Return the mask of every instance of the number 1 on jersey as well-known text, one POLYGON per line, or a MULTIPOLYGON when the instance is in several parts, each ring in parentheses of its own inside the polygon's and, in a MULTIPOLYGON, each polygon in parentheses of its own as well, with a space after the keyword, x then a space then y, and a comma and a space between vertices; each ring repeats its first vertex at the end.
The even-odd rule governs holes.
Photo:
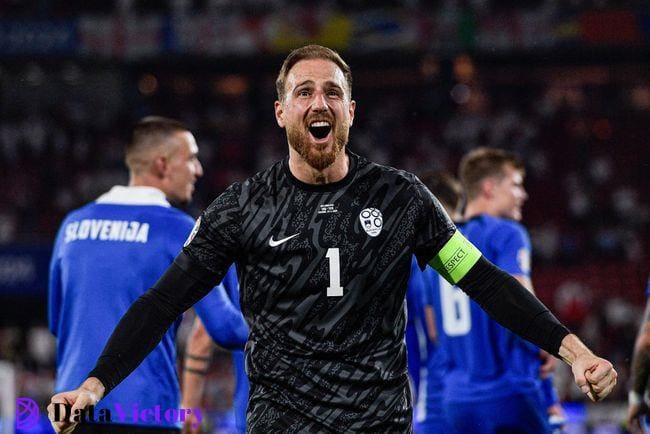
POLYGON ((343 292, 344 288, 341 286, 340 277, 340 259, 339 248, 328 248, 326 256, 329 260, 329 285, 327 288, 327 296, 343 296, 343 292))

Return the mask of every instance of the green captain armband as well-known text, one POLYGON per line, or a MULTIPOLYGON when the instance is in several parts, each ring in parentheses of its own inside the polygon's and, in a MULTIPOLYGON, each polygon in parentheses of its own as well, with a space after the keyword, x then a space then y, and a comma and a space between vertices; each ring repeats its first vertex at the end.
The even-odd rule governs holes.
POLYGON ((482 253, 472 244, 457 230, 433 259, 429 263, 437 272, 449 282, 455 285, 461 280, 479 259, 482 253))

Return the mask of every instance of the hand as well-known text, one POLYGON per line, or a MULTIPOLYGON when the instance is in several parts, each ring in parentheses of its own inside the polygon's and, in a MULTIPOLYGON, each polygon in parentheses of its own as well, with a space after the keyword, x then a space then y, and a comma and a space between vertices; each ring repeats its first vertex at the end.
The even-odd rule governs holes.
MULTIPOLYGON (((201 421, 198 420, 194 414, 189 414, 185 416, 185 420, 183 424, 182 430, 182 434, 199 434, 203 433, 202 425, 201 421)), ((181 408, 187 408, 186 406, 181 408)))
POLYGON ((634 434, 643 434, 642 421, 641 422, 642 416, 650 415, 650 409, 645 401, 642 399, 637 403, 629 403, 628 410, 626 418, 626 426, 629 431, 634 434))
POLYGON ((577 357, 572 364, 572 370, 576 384, 580 387, 581 391, 587 395, 592 401, 596 402, 601 400, 607 396, 613 389, 617 381, 617 373, 610 362, 602 358, 596 356, 589 352, 584 352, 577 357))
POLYGON ((50 403, 47 408, 49 419, 56 434, 68 434, 74 431, 78 422, 72 419, 78 410, 80 411, 96 404, 103 395, 105 389, 102 383, 97 379, 93 377, 88 379, 77 389, 73 391, 62 392, 53 396, 50 403), (66 411, 65 406, 71 407, 70 412, 66 411), (58 415, 60 420, 56 420, 58 415))

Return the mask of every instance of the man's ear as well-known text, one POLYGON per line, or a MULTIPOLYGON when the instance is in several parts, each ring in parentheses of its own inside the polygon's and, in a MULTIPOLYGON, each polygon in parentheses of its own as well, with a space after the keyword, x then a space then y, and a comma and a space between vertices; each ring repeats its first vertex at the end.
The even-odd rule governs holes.
POLYGON ((167 157, 163 155, 160 155, 155 158, 152 166, 154 174, 157 178, 162 179, 165 177, 167 170, 168 166, 168 162, 167 157))
POLYGON ((354 125, 353 124, 354 117, 356 105, 356 101, 352 100, 350 102, 349 108, 350 122, 350 126, 354 125))
POLYGON ((484 179, 481 183, 481 194, 488 197, 489 198, 493 197, 494 191, 496 187, 497 181, 495 178, 489 177, 484 179))
POLYGON ((279 101, 275 101, 275 111, 276 121, 278 125, 282 128, 286 127, 285 126, 284 115, 283 104, 279 101))

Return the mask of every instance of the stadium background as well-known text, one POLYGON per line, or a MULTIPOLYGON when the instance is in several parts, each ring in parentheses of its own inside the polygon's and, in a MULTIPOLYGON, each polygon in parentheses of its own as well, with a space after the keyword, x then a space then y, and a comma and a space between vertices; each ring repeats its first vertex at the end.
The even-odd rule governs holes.
MULTIPOLYGON (((274 80, 284 55, 292 48, 314 42, 340 50, 354 74, 353 96, 358 107, 349 148, 378 162, 417 172, 429 168, 454 171, 463 152, 483 144, 514 150, 525 158, 528 174, 525 185, 531 197, 524 209, 524 222, 530 230, 534 246, 533 281, 539 296, 597 352, 613 361, 620 375, 619 385, 605 404, 586 407, 566 368, 557 374, 558 389, 572 417, 570 432, 622 433, 629 360, 644 300, 650 249, 650 7, 643 1, 576 0, 563 2, 549 0, 385 1, 344 0, 321 2, 234 0, 102 1, 0 0, 0 360, 0 406, 11 414, 11 393, 47 401, 51 393, 54 364, 53 339, 45 327, 47 267, 54 234, 65 213, 127 179, 121 153, 132 123, 143 115, 156 114, 183 119, 197 136, 205 175, 198 183, 194 203, 187 211, 195 215, 232 181, 242 180, 286 154, 285 133, 276 126, 272 106, 275 97, 274 80)), ((230 359, 222 350, 215 355, 205 406, 213 410, 218 432, 228 432, 227 414, 232 386, 230 359)))

